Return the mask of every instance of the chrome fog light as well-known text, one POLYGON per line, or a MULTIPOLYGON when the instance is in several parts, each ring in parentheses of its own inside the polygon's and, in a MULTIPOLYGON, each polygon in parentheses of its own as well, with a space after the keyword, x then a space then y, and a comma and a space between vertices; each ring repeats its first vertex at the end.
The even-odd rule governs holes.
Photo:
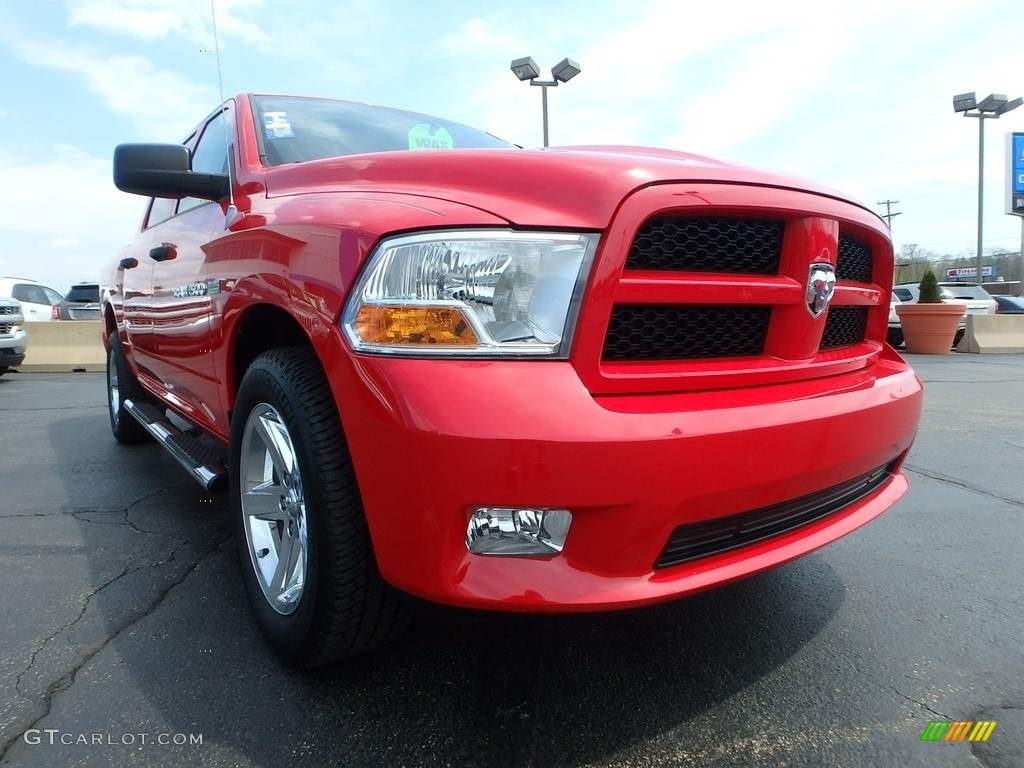
POLYGON ((561 552, 572 521, 572 513, 564 509, 511 508, 498 507, 474 507, 467 531, 466 544, 469 551, 475 554, 517 556, 548 555, 561 552))

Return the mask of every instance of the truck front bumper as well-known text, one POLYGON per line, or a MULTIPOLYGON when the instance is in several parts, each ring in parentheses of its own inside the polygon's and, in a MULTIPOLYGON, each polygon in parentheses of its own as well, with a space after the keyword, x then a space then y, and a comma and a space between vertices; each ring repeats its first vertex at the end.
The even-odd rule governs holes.
POLYGON ((860 371, 812 380, 739 390, 596 397, 586 390, 569 362, 416 360, 353 355, 342 349, 327 360, 327 372, 339 403, 380 572, 396 588, 430 601, 469 608, 511 611, 581 611, 613 609, 658 602, 724 584, 800 557, 847 534, 882 513, 904 493, 908 485, 899 467, 915 436, 922 403, 922 384, 899 356, 886 348, 872 365, 860 371), (667 567, 655 567, 675 529, 770 508, 814 495, 884 468, 884 475, 865 496, 793 530, 667 567), (562 552, 540 558, 470 554, 465 537, 473 508, 482 506, 568 509, 573 520, 562 552))
POLYGON ((21 327, 16 326, 10 333, 0 336, 0 367, 4 368, 11 367, 17 367, 23 363, 26 355, 27 343, 27 332, 21 327))

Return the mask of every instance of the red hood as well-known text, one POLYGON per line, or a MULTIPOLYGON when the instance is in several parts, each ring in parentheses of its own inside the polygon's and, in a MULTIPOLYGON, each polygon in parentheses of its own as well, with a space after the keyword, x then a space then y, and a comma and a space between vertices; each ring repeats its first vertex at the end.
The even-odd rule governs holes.
POLYGON ((318 192, 391 192, 452 201, 480 209, 520 226, 554 226, 596 230, 604 228, 623 199, 638 188, 666 182, 739 183, 804 190, 858 204, 836 191, 804 181, 696 155, 660 149, 619 146, 578 146, 541 150, 481 149, 393 152, 341 157, 275 167, 265 172, 269 197, 318 192))

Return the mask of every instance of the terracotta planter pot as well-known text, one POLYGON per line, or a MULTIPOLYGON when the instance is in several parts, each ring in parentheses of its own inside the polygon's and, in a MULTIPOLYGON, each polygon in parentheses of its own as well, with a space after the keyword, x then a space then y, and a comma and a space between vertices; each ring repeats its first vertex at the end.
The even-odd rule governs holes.
POLYGON ((896 312, 900 319, 905 340, 906 352, 918 354, 950 354, 960 320, 966 310, 965 304, 926 304, 916 303, 896 305, 896 312))

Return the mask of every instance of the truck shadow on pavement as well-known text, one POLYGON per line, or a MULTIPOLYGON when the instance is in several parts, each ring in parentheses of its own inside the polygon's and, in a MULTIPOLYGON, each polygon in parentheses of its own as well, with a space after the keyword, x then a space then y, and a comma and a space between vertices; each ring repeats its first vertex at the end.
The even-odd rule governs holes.
MULTIPOLYGON (((109 484, 107 504, 96 498, 74 511, 94 584, 79 619, 61 630, 77 655, 56 657, 53 669, 37 670, 48 713, 32 726, 82 732, 136 733, 153 731, 203 734, 203 745, 156 748, 153 759, 181 764, 336 765, 572 766, 629 755, 631 747, 671 733, 778 668, 825 627, 844 601, 845 587, 825 559, 816 554, 761 576, 662 606, 614 614, 567 616, 501 616, 466 625, 419 617, 397 643, 333 668, 307 671, 287 667, 267 648, 250 618, 229 533, 226 497, 205 497, 155 445, 127 449, 113 443, 104 417, 72 418, 50 431, 58 475, 69 497, 81 473, 77 447, 62 438, 70 427, 95 447, 94 482, 109 484)), ((47 748, 46 759, 82 759, 83 753, 60 745, 47 748)), ((86 757, 110 764, 130 758, 126 749, 120 757, 90 751, 86 757)), ((19 742, 7 756, 25 755, 19 742)))

